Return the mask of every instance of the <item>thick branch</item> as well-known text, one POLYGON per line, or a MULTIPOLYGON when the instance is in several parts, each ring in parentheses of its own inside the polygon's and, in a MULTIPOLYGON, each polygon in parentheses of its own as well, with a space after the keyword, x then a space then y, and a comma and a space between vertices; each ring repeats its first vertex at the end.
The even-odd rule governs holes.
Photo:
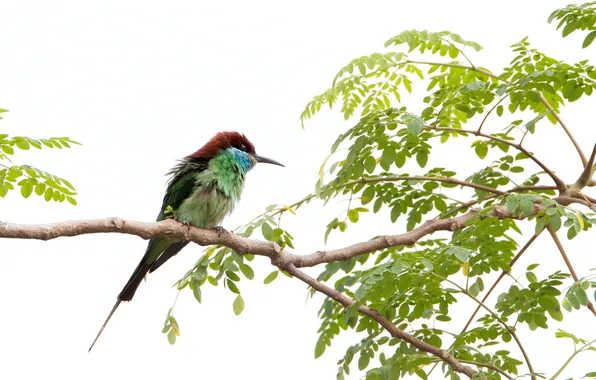
MULTIPOLYGON (((322 292, 346 306, 354 303, 351 299, 304 274, 297 267, 310 267, 323 263, 346 260, 364 254, 391 247, 403 245, 412 245, 425 236, 438 231, 452 231, 463 227, 464 223, 476 215, 479 211, 473 210, 463 215, 448 219, 431 220, 407 233, 380 237, 340 249, 324 252, 317 252, 310 255, 296 255, 280 248, 276 243, 240 237, 231 233, 219 233, 213 230, 206 230, 184 225, 174 220, 169 220, 153 223, 145 223, 114 218, 63 222, 35 225, 23 225, 0 222, 0 238, 11 238, 49 240, 61 237, 70 237, 87 234, 104 233, 121 233, 135 235, 145 239, 154 238, 168 238, 174 240, 191 241, 200 245, 222 245, 230 248, 241 254, 249 253, 254 255, 270 257, 272 264, 302 280, 317 290, 322 292)), ((358 311, 378 321, 393 336, 404 340, 425 352, 431 353, 447 363, 455 370, 471 377, 478 372, 460 363, 445 351, 421 341, 400 330, 374 310, 361 306, 358 311)), ((486 214, 501 218, 515 218, 504 206, 495 206, 486 214)), ((543 207, 535 203, 533 212, 537 212, 543 207)))
MULTIPOLYGON (((86 234, 103 233, 122 233, 136 235, 146 239, 160 237, 191 241, 201 245, 221 244, 233 249, 239 253, 247 253, 269 257, 274 265, 305 282, 312 287, 339 302, 346 307, 352 304, 353 300, 339 292, 311 278, 298 269, 295 264, 311 266, 331 260, 342 260, 365 252, 371 252, 378 249, 376 244, 371 245, 367 242, 332 252, 307 256, 298 256, 282 249, 275 243, 243 238, 230 233, 219 234, 212 230, 205 230, 187 226, 172 220, 153 223, 145 223, 134 221, 126 221, 119 218, 110 218, 82 221, 71 221, 40 225, 24 225, 0 223, 0 237, 29 239, 48 240, 60 237, 69 237, 86 234)), ((421 341, 399 329, 375 310, 360 305, 357 311, 374 319, 392 335, 413 345, 422 351, 432 354, 446 362, 456 371, 472 377, 478 373, 470 367, 463 365, 445 351, 421 341)), ((443 229, 461 227, 463 222, 473 216, 476 212, 471 212, 458 218, 429 222, 423 227, 404 235, 389 236, 375 240, 397 245, 404 241, 404 236, 409 234, 415 237, 415 241, 427 234, 443 229)))

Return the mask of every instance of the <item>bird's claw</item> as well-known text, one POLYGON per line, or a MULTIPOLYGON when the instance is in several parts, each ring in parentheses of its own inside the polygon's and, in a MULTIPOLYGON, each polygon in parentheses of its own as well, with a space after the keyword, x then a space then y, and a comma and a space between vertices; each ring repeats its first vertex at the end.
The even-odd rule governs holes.
POLYGON ((217 233, 218 236, 221 236, 228 233, 228 231, 224 228, 221 226, 216 226, 216 227, 212 229, 217 233))
POLYGON ((188 229, 192 228, 191 227, 191 226, 190 222, 186 221, 181 221, 180 223, 188 229))

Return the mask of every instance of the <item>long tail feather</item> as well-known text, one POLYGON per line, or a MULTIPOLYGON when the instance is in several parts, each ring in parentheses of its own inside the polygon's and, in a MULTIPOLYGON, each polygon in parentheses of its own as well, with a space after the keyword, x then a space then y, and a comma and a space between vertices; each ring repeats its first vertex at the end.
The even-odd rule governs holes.
POLYGON ((122 301, 118 299, 108 316, 98 333, 96 337, 90 347, 88 351, 89 352, 90 352, 99 338, 108 323, 118 307, 122 301))
POLYGON ((88 351, 90 351, 102 333, 114 313, 122 301, 131 301, 137 289, 150 269, 157 256, 171 244, 171 242, 163 239, 151 240, 149 243, 146 252, 133 273, 118 296, 118 300, 111 311, 92 344, 88 351))

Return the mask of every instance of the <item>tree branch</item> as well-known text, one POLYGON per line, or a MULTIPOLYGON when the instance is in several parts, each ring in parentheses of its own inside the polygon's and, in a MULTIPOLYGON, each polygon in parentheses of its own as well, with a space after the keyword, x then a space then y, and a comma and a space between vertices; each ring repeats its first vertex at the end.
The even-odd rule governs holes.
MULTIPOLYGON (((28 225, 0 222, 0 238, 9 238, 49 240, 61 237, 72 237, 85 234, 106 233, 119 233, 139 236, 144 239, 157 238, 168 238, 174 240, 189 241, 202 245, 222 245, 230 248, 241 254, 251 254, 270 258, 272 264, 307 283, 315 289, 338 301, 346 307, 354 302, 344 295, 311 278, 297 268, 315 266, 322 263, 347 260, 360 255, 395 246, 412 245, 423 237, 438 231, 453 231, 463 227, 467 221, 477 215, 478 210, 472 210, 467 213, 454 218, 430 220, 407 233, 384 236, 339 249, 307 255, 297 255, 279 247, 276 243, 244 238, 230 233, 219 233, 213 230, 206 230, 184 225, 172 219, 153 223, 146 223, 121 219, 116 217, 103 219, 58 222, 48 224, 28 225)), ((360 306, 358 311, 376 320, 395 337, 402 339, 423 351, 434 355, 446 362, 456 371, 471 377, 478 373, 471 368, 463 365, 445 351, 421 341, 399 329, 377 312, 364 306, 360 306)), ((510 213, 506 206, 495 206, 484 214, 500 218, 524 218, 510 213)), ((541 204, 534 204, 534 214, 542 209, 541 204)), ((569 197, 570 202, 575 200, 569 197)))
MULTIPOLYGON (((24 225, 5 223, 0 223, 0 237, 28 239, 49 240, 61 237, 71 237, 85 234, 104 233, 122 233, 134 235, 144 238, 166 237, 171 239, 191 241, 201 245, 209 245, 220 244, 233 249, 237 252, 269 257, 274 265, 306 283, 318 291, 323 293, 347 307, 355 302, 350 298, 310 277, 298 269, 296 264, 303 266, 313 266, 331 259, 340 260, 348 258, 366 251, 371 252, 380 248, 367 242, 331 252, 309 256, 298 256, 282 249, 275 243, 243 238, 230 233, 219 234, 215 231, 189 227, 171 219, 154 223, 144 223, 136 221, 128 221, 118 218, 102 219, 64 222, 36 225, 24 225)), ((455 371, 465 374, 471 378, 478 373, 470 367, 463 365, 445 351, 419 340, 399 329, 375 310, 361 305, 357 311, 372 318, 384 327, 392 336, 410 343, 420 350, 432 354, 449 364, 455 371)), ((454 226, 461 226, 464 221, 472 217, 476 212, 469 212, 468 214, 452 219, 428 222, 416 231, 405 234, 376 239, 387 244, 391 243, 395 245, 405 241, 404 235, 410 235, 417 240, 429 233, 442 229, 450 229, 454 226)))
MULTIPOLYGON (((364 306, 358 306, 359 313, 368 316, 377 322, 390 333, 391 336, 403 340, 417 348, 421 351, 429 353, 437 357, 451 366, 454 371, 464 374, 471 378, 479 373, 473 369, 461 363, 446 351, 424 342, 408 334, 394 325, 393 323, 384 317, 377 311, 364 306)), ((307 275, 292 264, 288 264, 284 269, 288 273, 308 284, 309 286, 333 299, 341 304, 345 307, 352 305, 354 301, 338 291, 329 287, 307 275)))
POLYGON ((364 183, 391 182, 412 180, 421 181, 434 181, 455 184, 480 190, 499 195, 506 195, 506 192, 493 188, 464 181, 458 180, 454 178, 446 177, 418 176, 379 176, 377 177, 366 177, 347 182, 345 186, 353 184, 364 183))
POLYGON ((578 143, 566 125, 563 121, 560 116, 554 109, 543 95, 539 91, 539 96, 540 100, 545 106, 552 114, 568 136, 570 140, 576 149, 585 168, 587 165, 587 161, 586 157, 578 143))
MULTIPOLYGON (((472 314, 465 325, 461 330, 460 335, 464 333, 469 327, 473 321, 478 312, 482 308, 482 304, 486 303, 487 299, 505 275, 510 272, 503 270, 500 275, 487 292, 472 314)), ((510 262, 509 265, 511 268, 515 263, 537 238, 543 230, 542 230, 537 234, 533 235, 514 257, 510 262)), ((428 372, 427 377, 435 369, 436 365, 428 372)), ((454 346, 455 342, 449 347, 448 352, 454 346)))
MULTIPOLYGON (((540 100, 561 126, 576 149, 584 167, 586 167, 588 161, 580 146, 568 128, 559 115, 545 97, 538 91, 539 98, 540 100)), ((442 63, 423 61, 418 61, 408 60, 404 62, 415 64, 434 65, 438 66, 453 67, 477 72, 507 84, 511 84, 511 82, 487 70, 478 67, 449 63, 442 63)))
POLYGON ((439 131, 445 131, 465 134, 469 134, 495 141, 508 145, 520 151, 537 164, 542 170, 550 176, 557 186, 557 188, 561 193, 565 193, 567 190, 567 186, 561 178, 560 178, 543 163, 539 160, 531 153, 524 148, 519 144, 494 136, 477 131, 445 127, 426 126, 423 128, 439 131))
POLYGON ((499 373, 504 376, 508 379, 513 380, 513 377, 509 375, 509 374, 497 367, 491 364, 468 360, 460 360, 461 363, 469 364, 474 365, 478 367, 484 367, 492 370, 499 373))
MULTIPOLYGON (((549 225, 547 228, 549 232, 561 254, 569 270, 572 277, 577 284, 579 279, 568 257, 556 232, 549 225)), ((587 306, 590 311, 596 316, 596 309, 592 303, 588 300, 587 306)))

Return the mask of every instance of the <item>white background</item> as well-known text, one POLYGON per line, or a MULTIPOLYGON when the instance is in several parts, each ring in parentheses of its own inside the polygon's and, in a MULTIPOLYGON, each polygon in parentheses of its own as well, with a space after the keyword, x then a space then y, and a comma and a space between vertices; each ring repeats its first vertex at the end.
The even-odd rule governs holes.
MULTIPOLYGON (((252 218, 270 203, 291 203, 313 190, 318 169, 336 135, 352 124, 344 122, 338 110, 322 113, 301 129, 298 117, 310 97, 328 88, 337 70, 354 57, 382 50, 384 41, 405 29, 450 30, 482 44, 487 50, 471 56, 476 63, 498 72, 513 57, 508 47, 528 34, 535 48, 569 62, 595 57, 596 47, 581 50, 582 35, 564 39, 545 20, 553 9, 566 5, 566 1, 294 1, 261 1, 158 1, 2 1, 0 9, 0 107, 11 110, 0 123, 0 132, 35 137, 68 136, 85 144, 68 151, 18 152, 14 162, 29 163, 71 180, 79 192, 79 207, 45 202, 39 198, 24 200, 15 192, 0 201, 0 220, 27 223, 115 216, 145 221, 154 221, 162 201, 166 173, 177 159, 195 151, 219 130, 238 130, 248 135, 260 154, 282 161, 287 168, 262 165, 250 173, 241 204, 223 224, 230 229, 252 218)), ((222 289, 205 288, 203 305, 197 304, 189 291, 181 295, 175 312, 183 334, 173 347, 159 331, 177 292, 170 286, 200 257, 201 247, 190 246, 142 284, 133 302, 122 305, 90 355, 88 347, 122 287, 144 252, 146 242, 133 236, 103 235, 61 239, 49 242, 1 241, 0 249, 0 379, 213 378, 334 379, 337 362, 347 346, 359 340, 351 335, 341 336, 321 359, 313 360, 320 297, 305 304, 306 288, 302 283, 284 277, 265 287, 261 281, 271 268, 265 259, 256 259, 257 279, 240 284, 247 305, 240 318, 232 313, 233 294, 222 289)), ((332 203, 323 216, 315 203, 284 219, 297 239, 299 254, 323 248, 324 227, 344 206, 332 203)), ((560 129, 544 123, 549 140, 528 141, 532 149, 572 182, 582 166, 560 129)), ((538 338, 520 330, 537 370, 552 374, 572 352, 570 343, 552 339, 554 329, 538 338)), ((594 141, 593 97, 567 107, 562 115, 588 152, 594 141)), ((371 225, 333 236, 327 247, 337 247, 377 234, 403 232, 405 226, 370 217, 371 225)), ((543 262, 537 274, 546 275, 563 265, 547 236, 542 236, 519 269, 532 262, 543 262)), ((589 234, 583 234, 571 242, 564 241, 581 276, 596 264, 589 234)), ((594 319, 586 309, 565 316, 566 330, 594 339, 594 319)), ((574 369, 563 374, 578 377, 595 368, 596 357, 587 355, 576 358, 574 369)), ((429 165, 462 158, 461 153, 450 151, 443 157, 432 156, 429 165)))

